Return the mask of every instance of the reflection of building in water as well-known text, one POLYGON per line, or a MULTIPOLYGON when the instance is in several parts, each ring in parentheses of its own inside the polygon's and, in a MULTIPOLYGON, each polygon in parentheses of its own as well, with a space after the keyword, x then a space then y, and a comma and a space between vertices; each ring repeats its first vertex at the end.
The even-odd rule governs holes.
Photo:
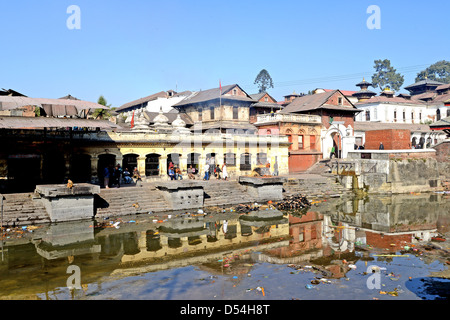
POLYGON ((264 243, 289 237, 289 225, 287 219, 278 219, 263 221, 244 221, 236 217, 225 220, 223 219, 218 220, 195 217, 191 218, 173 218, 157 229, 142 231, 137 233, 138 252, 131 254, 123 254, 122 264, 142 262, 148 263, 155 258, 155 261, 170 260, 172 266, 206 262, 208 252, 216 252, 233 248, 253 246, 255 242, 264 243), (185 259, 187 255, 193 259, 185 259))

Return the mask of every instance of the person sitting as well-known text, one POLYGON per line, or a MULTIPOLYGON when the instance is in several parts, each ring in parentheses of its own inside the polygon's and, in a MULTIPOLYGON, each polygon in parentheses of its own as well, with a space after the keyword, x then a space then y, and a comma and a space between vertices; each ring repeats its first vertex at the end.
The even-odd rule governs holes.
POLYGON ((195 175, 194 177, 195 172, 195 168, 191 167, 193 166, 191 164, 187 170, 188 175, 189 179, 194 179, 195 181, 195 175))
POLYGON ((140 174, 136 166, 133 171, 133 174, 132 179, 133 177, 135 184, 138 181, 142 181, 140 174))
POLYGON ((173 168, 171 168, 168 170, 168 174, 170 178, 170 180, 175 180, 175 173, 173 168))
POLYGON ((178 167, 176 167, 175 170, 175 180, 183 180, 181 169, 178 167))
POLYGON ((125 184, 130 184, 132 181, 131 174, 128 170, 128 168, 124 168, 126 169, 123 172, 123 176, 125 184))

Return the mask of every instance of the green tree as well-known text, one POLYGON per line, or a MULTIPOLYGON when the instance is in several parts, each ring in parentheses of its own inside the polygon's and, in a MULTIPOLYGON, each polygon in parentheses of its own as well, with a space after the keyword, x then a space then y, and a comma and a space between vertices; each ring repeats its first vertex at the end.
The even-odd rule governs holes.
POLYGON ((372 83, 374 87, 379 86, 380 90, 384 90, 387 87, 395 91, 398 91, 404 83, 404 78, 401 74, 396 72, 396 70, 391 65, 390 60, 386 59, 382 60, 374 60, 375 65, 374 66, 375 72, 372 77, 372 83))
MULTIPOLYGON (((110 110, 101 108, 97 109, 95 109, 95 111, 93 113, 94 118, 97 119, 108 119, 111 115, 110 110)), ((105 99, 103 95, 101 95, 98 99, 97 103, 99 104, 107 107, 110 108, 111 104, 109 105, 107 104, 107 100, 105 99)))
POLYGON ((259 88, 259 93, 266 92, 268 88, 273 88, 273 83, 272 79, 270 75, 266 69, 262 69, 258 74, 256 78, 255 79, 254 84, 257 84, 259 88))
POLYGON ((429 67, 422 71, 418 73, 416 78, 415 79, 416 82, 423 80, 426 78, 432 80, 448 84, 450 83, 450 62, 445 60, 443 60, 435 63, 429 66, 429 67))

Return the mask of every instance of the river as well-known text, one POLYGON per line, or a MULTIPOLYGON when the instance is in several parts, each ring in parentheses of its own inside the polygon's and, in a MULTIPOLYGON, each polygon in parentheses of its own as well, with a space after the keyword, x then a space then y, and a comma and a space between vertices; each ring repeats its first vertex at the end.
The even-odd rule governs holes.
POLYGON ((3 229, 0 262, 0 299, 35 300, 137 300, 284 300, 426 300, 448 299, 450 291, 448 278, 450 198, 445 194, 426 193, 392 196, 372 196, 362 199, 311 199, 311 209, 295 212, 282 212, 263 206, 251 214, 240 214, 229 208, 205 208, 203 212, 183 212, 152 215, 127 216, 99 221, 84 221, 3 229), (445 242, 437 241, 439 236, 445 236, 445 242))

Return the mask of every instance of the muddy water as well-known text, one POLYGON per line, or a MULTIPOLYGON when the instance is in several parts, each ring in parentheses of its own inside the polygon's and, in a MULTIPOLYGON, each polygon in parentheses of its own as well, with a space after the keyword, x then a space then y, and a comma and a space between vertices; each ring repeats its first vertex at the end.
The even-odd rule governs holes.
POLYGON ((0 260, 0 299, 82 300, 86 299, 213 300, 316 300, 364 299, 395 300, 448 299, 450 293, 448 275, 449 241, 437 241, 436 237, 449 235, 450 197, 442 194, 413 194, 387 197, 377 196, 361 199, 312 199, 313 207, 302 212, 279 212, 265 207, 253 214, 238 214, 228 208, 212 208, 204 210, 208 215, 194 213, 130 216, 99 221, 87 221, 2 230, 3 239, 0 260))

